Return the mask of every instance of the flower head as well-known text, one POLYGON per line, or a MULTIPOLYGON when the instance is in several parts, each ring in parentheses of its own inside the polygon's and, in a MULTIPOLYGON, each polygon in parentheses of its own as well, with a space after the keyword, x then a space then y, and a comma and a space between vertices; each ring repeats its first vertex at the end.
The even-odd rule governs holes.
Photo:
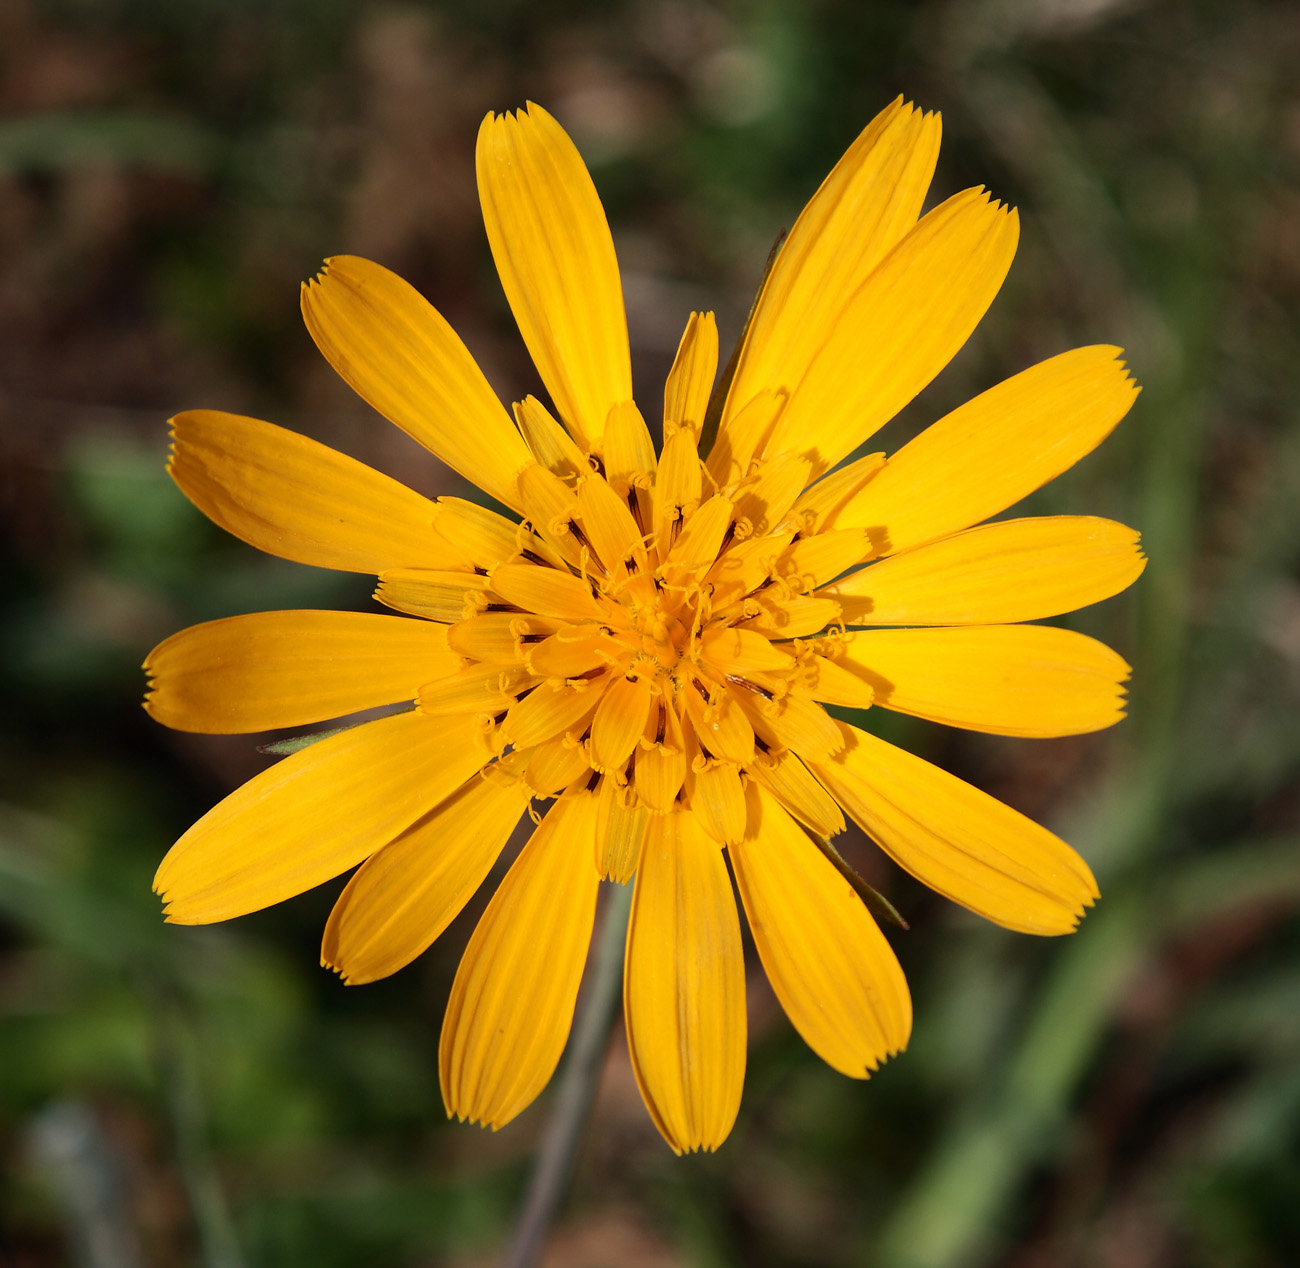
POLYGON ((986 521, 1067 468, 1107 436, 1137 395, 1114 347, 1078 348, 1024 371, 955 410, 896 452, 844 461, 921 390, 960 348, 996 294, 1016 250, 1017 216, 973 189, 919 216, 938 152, 939 121, 897 101, 867 126, 803 212, 769 271, 734 363, 715 390, 719 343, 712 314, 691 314, 665 390, 661 448, 634 401, 623 302, 612 240, 590 177, 569 138, 542 109, 485 119, 478 142, 478 180, 488 236, 507 297, 555 411, 530 396, 508 414, 447 322, 405 282, 372 262, 338 256, 303 291, 304 319, 323 354, 364 399, 520 518, 450 497, 433 501, 325 446, 258 420, 199 410, 174 418, 173 478, 204 513, 247 542, 290 560, 378 575, 377 600, 401 614, 288 611, 230 618, 185 630, 151 652, 149 712, 170 727, 218 733, 300 726, 400 702, 407 710, 332 735, 288 757, 222 801, 175 844, 156 875, 170 921, 197 923, 231 918, 295 895, 360 864, 328 920, 321 958, 351 983, 384 977, 422 953, 480 886, 531 801, 551 802, 478 923, 452 988, 439 1055, 448 1112, 499 1127, 528 1105, 553 1073, 568 1034, 602 878, 636 885, 625 963, 625 1018, 637 1079, 653 1119, 673 1149, 713 1148, 727 1136, 739 1103, 746 1051, 742 945, 725 849, 763 966, 795 1028, 833 1068, 863 1078, 908 1041, 912 1008, 899 964, 829 842, 851 817, 903 868, 948 897, 1005 926, 1044 935, 1068 932, 1098 893, 1086 864, 1057 837, 955 777, 829 714, 824 706, 882 707, 999 735, 1050 736, 1097 730, 1119 719, 1127 665, 1094 639, 1031 622, 1104 599, 1130 584, 1144 563, 1131 529, 1089 516, 986 521))

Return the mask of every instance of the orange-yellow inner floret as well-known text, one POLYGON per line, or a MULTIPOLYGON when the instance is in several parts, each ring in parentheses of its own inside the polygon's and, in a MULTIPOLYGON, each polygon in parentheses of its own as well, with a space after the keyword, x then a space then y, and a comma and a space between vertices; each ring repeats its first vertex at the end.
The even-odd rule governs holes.
MULTIPOLYGON (((869 553, 865 532, 817 532, 818 507, 802 493, 808 464, 800 459, 702 464, 693 427, 669 427, 662 454, 655 460, 647 432, 620 448, 645 455, 640 467, 616 469, 618 427, 646 429, 634 407, 623 407, 602 457, 563 452, 525 471, 518 482, 526 519, 518 526, 469 504, 444 499, 435 526, 448 540, 453 567, 443 571, 403 570, 383 576, 378 597, 395 608, 450 622, 446 640, 465 660, 460 672, 426 685, 418 706, 432 715, 480 714, 492 749, 516 754, 510 764, 538 797, 583 787, 598 791, 604 808, 599 865, 604 874, 625 881, 635 869, 645 816, 690 806, 721 844, 738 840, 745 830, 744 780, 762 778, 817 833, 830 836, 843 822, 788 750, 823 761, 842 747, 841 733, 817 699, 862 706, 872 702, 868 684, 835 669, 840 605, 811 593, 869 553)), ((544 410, 531 399, 524 405, 535 428, 544 410)))

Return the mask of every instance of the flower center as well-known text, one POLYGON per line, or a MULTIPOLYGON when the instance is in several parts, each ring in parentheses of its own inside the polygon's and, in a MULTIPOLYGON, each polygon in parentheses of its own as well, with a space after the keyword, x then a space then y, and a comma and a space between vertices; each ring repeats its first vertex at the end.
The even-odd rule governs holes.
POLYGON ((839 605, 812 592, 848 564, 839 555, 863 551, 862 540, 831 542, 838 534, 817 535, 797 501, 806 481, 806 462, 752 463, 745 474, 721 486, 698 459, 693 435, 684 429, 670 436, 656 470, 617 474, 585 466, 529 467, 518 482, 525 519, 510 547, 464 573, 464 617, 448 627, 448 645, 467 659, 461 672, 422 689, 418 703, 426 713, 481 713, 488 742, 540 797, 585 787, 617 799, 617 813, 662 814, 681 804, 698 809, 726 842, 744 820, 744 781, 775 770, 790 750, 828 754, 842 742, 835 724, 816 701, 816 678, 834 637, 825 632, 839 621, 839 605))

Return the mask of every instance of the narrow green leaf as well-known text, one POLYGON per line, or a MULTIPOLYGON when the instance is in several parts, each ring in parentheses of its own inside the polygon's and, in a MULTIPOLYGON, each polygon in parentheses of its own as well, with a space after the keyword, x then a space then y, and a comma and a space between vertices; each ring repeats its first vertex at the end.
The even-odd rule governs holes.
MULTIPOLYGON (((374 719, 369 718, 351 724, 304 735, 292 737, 258 746, 257 751, 266 754, 280 756, 290 755, 321 741, 341 734, 374 719)), ((392 712, 412 712, 416 706, 412 705, 392 712)))
POLYGON ((878 919, 907 931, 911 927, 893 905, 878 891, 867 882, 843 857, 829 840, 808 831, 810 838, 850 884, 872 914, 878 919))

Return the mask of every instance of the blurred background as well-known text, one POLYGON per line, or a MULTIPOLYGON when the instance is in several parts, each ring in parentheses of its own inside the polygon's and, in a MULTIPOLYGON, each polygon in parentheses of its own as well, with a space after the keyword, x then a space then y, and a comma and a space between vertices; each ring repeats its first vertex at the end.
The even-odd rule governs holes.
POLYGON ((482 897, 417 964, 384 983, 349 989, 317 966, 319 931, 341 882, 259 915, 203 930, 164 926, 149 881, 165 849, 199 814, 265 763, 260 737, 208 738, 165 732, 140 711, 141 659, 154 642, 193 621, 278 607, 368 607, 367 582, 263 557, 211 527, 165 477, 168 415, 198 405, 263 416, 338 446, 432 495, 466 489, 335 379, 300 324, 297 288, 328 253, 362 253, 406 275, 453 321, 506 401, 539 389, 492 270, 473 187, 474 134, 484 112, 540 100, 572 131, 606 202, 624 272, 638 395, 650 417, 688 311, 712 307, 734 341, 772 243, 861 127, 898 92, 944 115, 945 142, 932 200, 978 183, 1021 208, 1023 242, 1007 286, 968 348, 883 437, 888 448, 959 401, 1042 358, 1080 343, 1122 343, 1144 392, 1117 435, 1029 507, 1112 515, 1141 529, 1152 563, 1131 593, 1072 618, 1134 663, 1132 717, 1107 734, 1042 742, 975 736, 875 712, 870 724, 1055 828, 1091 861, 1105 896, 1075 937, 1053 942, 1004 933, 928 893, 858 839, 844 848, 912 923, 891 933, 918 1008, 912 1047, 865 1084, 840 1078, 803 1048, 752 965, 750 1068, 738 1127, 717 1155, 675 1160, 648 1122, 618 1034, 549 1268, 846 1265, 864 1268, 1285 1268, 1300 1261, 1300 164, 1300 7, 1291 0, 736 0, 434 0, 360 4, 334 0, 0 0, 0 685, 0 1263, 7 1268, 470 1268, 497 1260, 548 1102, 495 1135, 444 1120, 435 1051, 448 986, 482 897))

